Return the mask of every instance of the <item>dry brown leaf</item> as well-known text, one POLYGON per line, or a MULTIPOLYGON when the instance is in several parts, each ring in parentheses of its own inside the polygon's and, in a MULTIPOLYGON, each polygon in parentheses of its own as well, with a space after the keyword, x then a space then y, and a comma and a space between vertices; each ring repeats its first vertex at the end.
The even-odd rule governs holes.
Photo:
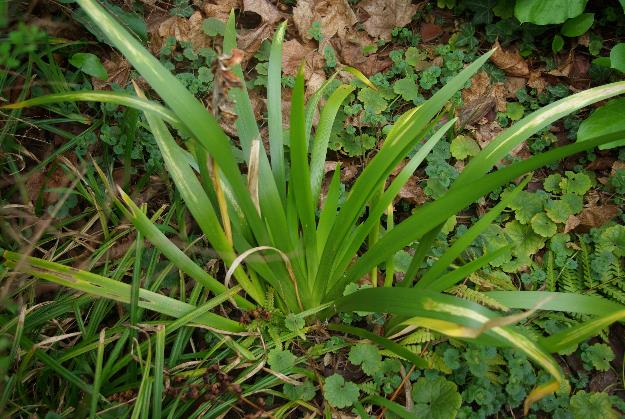
POLYGON ((343 64, 356 68, 362 72, 367 76, 371 76, 376 73, 384 71, 392 65, 392 62, 387 55, 381 54, 373 54, 365 56, 362 51, 362 47, 359 43, 355 43, 348 40, 340 40, 333 42, 335 48, 339 54, 340 59, 343 64))
POLYGON ((582 212, 577 216, 580 221, 580 225, 591 228, 598 227, 604 225, 618 214, 618 205, 603 205, 601 206, 597 206, 584 208, 582 212))
POLYGON ((529 78, 527 83, 529 87, 536 89, 537 93, 540 94, 545 90, 548 84, 542 75, 541 71, 530 71, 529 78))
POLYGON ((286 16, 278 10, 273 4, 266 0, 243 0, 243 7, 244 11, 250 11, 260 15, 263 21, 269 24, 273 24, 277 22, 286 16))
POLYGON ((211 38, 205 34, 202 28, 203 21, 204 19, 200 11, 196 11, 187 19, 176 16, 168 18, 159 25, 158 34, 161 39, 164 39, 171 36, 176 38, 177 41, 184 41, 191 42, 194 49, 197 49, 211 46, 211 38))
POLYGON ((398 197, 407 201, 412 204, 417 205, 421 205, 425 203, 427 199, 425 194, 421 186, 420 186, 418 178, 415 176, 411 176, 404 186, 400 190, 398 197))
POLYGON ((293 10, 293 18, 301 38, 305 40, 313 39, 308 32, 311 27, 313 22, 320 22, 322 35, 326 42, 336 35, 340 38, 344 38, 348 30, 355 25, 358 21, 356 16, 346 0, 298 0, 297 5, 293 10))
POLYGON ((611 169, 611 176, 615 176, 616 175, 616 171, 621 169, 625 169, 625 162, 623 162, 619 160, 618 160, 614 162, 611 169))
POLYGON ((567 220, 564 227, 564 233, 568 233, 568 232, 572 231, 580 225, 580 221, 578 217, 574 215, 570 215, 567 220))
POLYGON ((506 98, 516 98, 517 91, 525 87, 527 83, 527 79, 523 77, 513 77, 511 76, 506 78, 504 85, 506 92, 506 98))
POLYGON ((616 157, 604 156, 600 156, 594 160, 589 163, 586 167, 587 170, 591 170, 593 171, 610 169, 616 160, 616 157))
POLYGON ((264 40, 272 38, 272 27, 267 23, 263 23, 258 27, 249 31, 240 30, 236 40, 239 48, 244 51, 244 61, 248 61, 260 48, 264 40))
POLYGON ((503 131, 503 130, 499 123, 495 120, 486 124, 478 126, 477 129, 473 130, 473 136, 483 150, 499 133, 503 131))
POLYGON ((420 28, 420 34, 423 42, 429 42, 436 39, 443 34, 443 30, 441 26, 433 23, 423 23, 420 28))
POLYGON ((560 56, 556 56, 556 68, 548 72, 548 74, 553 76, 560 77, 569 77, 573 66, 574 52, 572 49, 566 57, 560 56))
POLYGON ((241 0, 211 0, 206 2, 201 6, 207 18, 208 17, 213 17, 221 20, 225 22, 228 18, 231 10, 234 9, 241 9, 241 0))
POLYGON ((370 16, 364 23, 364 27, 369 35, 379 38, 390 40, 392 30, 396 27, 404 27, 410 23, 419 6, 412 4, 410 0, 365 0, 359 4, 370 16))
POLYGON ((283 73, 288 76, 295 76, 302 62, 304 62, 304 73, 307 83, 306 96, 309 97, 326 80, 325 73, 323 69, 324 65, 324 59, 312 45, 303 45, 298 41, 293 39, 283 43, 282 63, 283 73))
POLYGON ((501 69, 507 74, 513 76, 528 76, 530 73, 529 68, 527 63, 516 50, 504 50, 500 45, 498 41, 492 47, 497 49, 490 58, 497 67, 501 69))

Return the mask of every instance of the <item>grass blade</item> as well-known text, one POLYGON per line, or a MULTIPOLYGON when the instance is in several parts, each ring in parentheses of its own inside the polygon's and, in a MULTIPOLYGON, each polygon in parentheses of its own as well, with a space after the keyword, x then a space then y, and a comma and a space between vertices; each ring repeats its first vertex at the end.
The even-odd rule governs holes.
POLYGON ((268 129, 271 160, 271 165, 275 180, 283 202, 286 202, 286 181, 284 155, 283 133, 282 120, 282 102, 281 98, 282 86, 281 74, 282 64, 282 46, 287 23, 286 21, 279 25, 275 32, 271 47, 268 66, 267 92, 268 129))
POLYGON ((158 419, 161 417, 161 409, 163 394, 163 374, 165 363, 164 364, 165 352, 165 342, 166 334, 164 325, 158 325, 156 330, 155 339, 155 352, 154 375, 154 380, 152 388, 153 392, 152 399, 152 417, 158 419))

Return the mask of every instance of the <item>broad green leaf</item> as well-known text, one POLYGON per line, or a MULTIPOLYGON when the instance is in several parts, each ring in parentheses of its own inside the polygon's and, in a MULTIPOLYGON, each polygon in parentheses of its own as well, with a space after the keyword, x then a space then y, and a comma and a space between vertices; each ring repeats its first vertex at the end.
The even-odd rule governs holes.
POLYGON ((569 37, 577 37, 582 35, 588 31, 592 26, 594 22, 594 13, 583 13, 575 17, 568 20, 562 25, 561 30, 562 35, 569 37))
POLYGON ((555 54, 556 53, 560 52, 563 48, 565 43, 564 39, 559 34, 555 34, 553 38, 552 43, 552 50, 555 54))
POLYGON ((517 102, 507 103, 507 110, 506 112, 509 118, 513 121, 517 121, 521 119, 524 115, 525 111, 523 105, 517 102))
POLYGON ((209 17, 202 22, 202 29, 204 33, 211 36, 223 35, 225 30, 225 26, 224 22, 218 19, 213 17, 209 17))
POLYGON ((533 216, 530 222, 532 228, 535 233, 545 238, 549 238, 556 234, 557 230, 557 226, 546 214, 541 212, 533 216))
POLYGON ((568 19, 578 16, 584 12, 586 4, 588 0, 517 0, 514 13, 517 18, 522 23, 528 22, 540 25, 555 24, 563 23, 568 19))
POLYGON ((70 64, 77 68, 84 73, 88 75, 96 78, 102 80, 107 80, 108 74, 105 68, 98 57, 96 55, 89 53, 75 53, 68 60, 70 64))
POLYGON ((610 53, 610 59, 611 67, 625 74, 625 43, 620 43, 615 45, 612 49, 610 53))
MULTIPOLYGON (((625 109, 625 98, 620 98, 609 101, 601 107, 597 109, 585 120, 581 123, 577 135, 577 141, 584 141, 589 138, 625 129, 625 120, 623 117, 623 109, 625 109)), ((609 149, 625 145, 625 135, 623 139, 599 146, 600 149, 609 149)))

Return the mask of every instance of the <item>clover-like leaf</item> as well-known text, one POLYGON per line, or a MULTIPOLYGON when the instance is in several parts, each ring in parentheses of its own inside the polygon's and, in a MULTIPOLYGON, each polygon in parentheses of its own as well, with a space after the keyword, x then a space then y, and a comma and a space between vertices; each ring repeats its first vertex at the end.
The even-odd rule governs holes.
POLYGON ((520 120, 523 116, 525 112, 524 106, 521 104, 517 102, 512 102, 514 103, 508 103, 507 106, 506 113, 509 118, 513 121, 515 121, 520 120))
POLYGON ((304 327, 305 323, 304 319, 296 314, 290 313, 286 316, 285 321, 285 325, 288 330, 292 331, 296 331, 300 330, 304 327))
POLYGON ((521 191, 512 201, 509 205, 515 212, 515 217, 521 224, 527 224, 535 214, 542 212, 546 199, 545 194, 540 194, 521 191))
POLYGON ((381 93, 372 89, 367 86, 359 91, 358 95, 358 99, 363 103, 365 110, 366 110, 374 114, 380 114, 385 110, 387 106, 387 102, 381 93))
POLYGON ((550 175, 546 178, 545 179, 543 183, 543 187, 546 192, 557 193, 561 193, 560 183, 562 180, 562 176, 559 174, 555 173, 550 175))
POLYGON ((610 367, 610 363, 615 357, 614 353, 611 348, 611 347, 606 344, 598 343, 587 347, 582 352, 581 357, 587 369, 591 369, 593 368, 599 371, 607 371, 610 367))
POLYGON ((604 392, 588 393, 583 390, 576 393, 570 400, 570 409, 574 419, 616 419, 620 417, 613 408, 608 394, 604 392))
POLYGON ((457 390, 457 386, 452 382, 446 380, 442 377, 431 378, 427 377, 421 377, 417 381, 412 390, 412 394, 415 406, 414 407, 415 416, 422 419, 446 419, 455 417, 459 409, 462 402, 462 398, 457 390))
POLYGON ((546 214, 541 212, 533 216, 530 223, 532 228, 534 232, 543 237, 547 238, 551 237, 556 234, 557 230, 557 226, 546 214))
POLYGON ((561 189, 567 193, 574 194, 582 196, 591 188, 592 184, 589 176, 583 173, 577 173, 570 171, 565 172, 566 177, 561 180, 559 185, 561 189))
POLYGON ((268 352, 267 360, 271 368, 276 371, 281 372, 286 370, 294 366, 296 361, 296 356, 287 350, 283 350, 279 348, 275 348, 268 352))
POLYGON ((344 377, 336 373, 326 379, 323 392, 326 400, 333 406, 337 408, 343 408, 351 406, 358 400, 360 393, 358 386, 354 383, 350 381, 345 381, 344 377))
POLYGON ((394 93, 401 95, 404 100, 414 102, 418 102, 422 97, 419 92, 419 89, 413 77, 411 76, 407 76, 401 79, 400 79, 393 84, 393 89, 394 93))
POLYGON ((283 391, 287 397, 291 400, 295 401, 299 400, 308 401, 312 400, 315 396, 316 392, 315 386, 308 380, 297 386, 295 385, 286 383, 283 387, 283 391))
POLYGON ((480 148, 476 141, 471 138, 463 135, 459 135, 453 139, 450 146, 450 150, 451 154, 455 159, 459 160, 463 160, 470 156, 472 157, 476 155, 480 152, 480 148))
POLYGON ((551 220, 557 223, 565 223, 570 215, 574 214, 571 207, 565 200, 550 200, 545 204, 545 209, 546 213, 551 220))
POLYGON ((522 257, 530 256, 536 253, 544 246, 545 242, 544 238, 541 237, 534 233, 531 226, 522 224, 518 221, 514 220, 506 224, 504 231, 510 240, 512 247, 512 252, 515 256, 522 257))
POLYGON ((382 366, 382 357, 377 347, 369 344, 357 344, 351 348, 348 357, 350 362, 355 365, 360 365, 364 373, 372 377, 382 366))

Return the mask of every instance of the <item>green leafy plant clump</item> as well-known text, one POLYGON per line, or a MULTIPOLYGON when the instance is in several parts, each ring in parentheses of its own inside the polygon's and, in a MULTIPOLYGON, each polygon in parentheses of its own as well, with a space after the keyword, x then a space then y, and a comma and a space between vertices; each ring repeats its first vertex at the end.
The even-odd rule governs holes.
MULTIPOLYGON (((591 134, 582 140, 491 171, 514 148, 555 121, 579 109, 625 93, 625 81, 576 93, 523 117, 481 150, 468 140, 455 136, 447 152, 459 159, 471 156, 463 171, 432 194, 436 199, 415 209, 404 221, 393 224, 392 202, 421 163, 436 159, 442 139, 450 135, 456 119, 442 123, 443 108, 490 58, 491 50, 463 69, 463 60, 456 60, 459 71, 428 99, 402 114, 387 131, 379 149, 343 197, 339 168, 332 173, 322 200, 326 156, 338 108, 355 89, 354 85, 328 82, 306 102, 303 67, 295 77, 288 130, 283 130, 281 58, 286 22, 279 27, 271 44, 267 68, 268 153, 254 114, 239 63, 228 69, 240 82, 229 89, 236 113, 237 144, 224 131, 195 95, 95 0, 76 0, 84 12, 144 78, 164 104, 152 100, 136 85, 135 95, 119 92, 74 92, 61 98, 70 101, 107 101, 142 111, 175 187, 215 255, 226 267, 225 277, 219 279, 191 259, 122 188, 115 188, 103 170, 98 171, 116 210, 132 222, 139 236, 152 244, 181 272, 212 297, 202 305, 190 304, 133 283, 4 250, 4 265, 9 269, 109 300, 132 306, 131 323, 136 326, 139 310, 155 311, 175 320, 154 326, 154 362, 149 339, 141 351, 144 369, 137 397, 155 417, 160 415, 163 398, 163 356, 169 332, 191 324, 223 334, 246 335, 244 345, 226 336, 218 344, 232 347, 256 368, 266 368, 294 387, 284 387, 286 397, 310 399, 313 387, 288 377, 294 373, 313 379, 298 367, 299 359, 275 330, 298 336, 317 320, 326 320, 339 313, 383 313, 384 337, 355 327, 341 331, 376 343, 352 345, 348 361, 359 366, 375 388, 397 388, 391 377, 401 367, 391 359, 383 359, 378 346, 423 370, 431 366, 428 360, 396 343, 411 331, 422 327, 449 337, 494 347, 513 347, 546 371, 546 378, 525 395, 525 413, 536 402, 559 390, 566 381, 559 363, 550 355, 583 341, 606 326, 625 317, 624 306, 597 296, 545 291, 495 291, 485 295, 510 312, 501 312, 444 292, 458 286, 467 277, 509 253, 523 262, 578 208, 579 200, 589 189, 589 179, 574 171, 547 182, 553 198, 536 197, 524 191, 531 171, 574 154, 624 138, 625 128, 591 134), (422 265, 447 221, 485 195, 518 179, 519 183, 427 267, 422 265), (580 324, 543 337, 531 336, 515 324, 538 310, 571 312, 589 316, 580 324), (512 241, 467 262, 460 257, 509 206, 517 216, 504 228, 512 241), (248 349, 257 336, 243 323, 212 309, 229 303, 237 309, 272 319, 267 329, 273 341, 267 353, 248 349), (395 255, 411 246, 414 251, 401 282, 395 277, 395 255), (329 94, 313 130, 313 118, 323 93, 329 94), (370 286, 344 292, 368 276, 370 286), (387 183, 395 169, 408 156, 408 163, 387 183), (184 149, 176 140, 171 130, 184 140, 184 149)), ((415 416, 428 417, 460 411, 461 397, 456 385, 442 377, 418 377, 412 391, 415 416)), ((366 390, 335 372, 318 381, 330 406, 363 410, 359 398, 366 390)), ((385 94, 355 69, 342 68, 365 85, 356 95, 373 113, 382 108, 385 94)), ((233 12, 223 30, 223 54, 232 54, 237 45, 233 12)), ((98 348, 96 376, 111 373, 111 366, 103 362, 106 333, 89 344, 98 348)), ((603 368, 609 359, 600 346, 588 350, 585 362, 603 368)), ((431 68, 419 76, 419 86, 429 90, 444 71, 431 68)), ((221 394, 228 402, 216 403, 210 397, 204 409, 212 415, 220 415, 236 397, 221 394)), ((99 388, 72 377, 73 383, 91 396, 94 411, 99 402, 99 388)), ((215 373, 229 391, 243 397, 254 393, 254 388, 242 389, 215 373)), ((85 72, 99 73, 89 57, 77 57, 73 65, 85 72)), ((367 400, 402 415, 408 414, 389 401, 374 395, 367 400)), ((15 108, 61 99, 54 96, 8 105, 15 108)), ((186 15, 185 2, 176 2, 177 14, 186 15)), ((407 94, 401 83, 396 94, 407 94)))

